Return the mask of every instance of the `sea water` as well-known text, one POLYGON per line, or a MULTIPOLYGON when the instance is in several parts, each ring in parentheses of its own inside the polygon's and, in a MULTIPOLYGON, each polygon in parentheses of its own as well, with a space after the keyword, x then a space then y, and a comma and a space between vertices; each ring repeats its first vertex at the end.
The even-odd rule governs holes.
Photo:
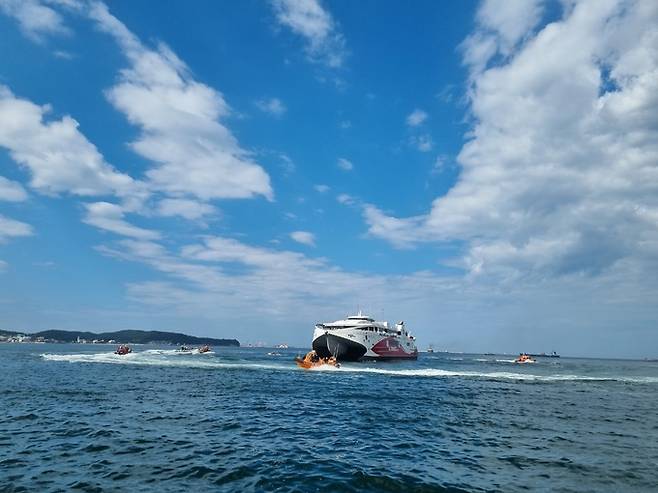
POLYGON ((165 347, 135 346, 133 355, 116 356, 111 346, 94 345, 0 344, 0 491, 87 491, 91 492, 156 491, 354 491, 424 492, 473 491, 658 491, 658 362, 539 358, 536 364, 516 365, 512 356, 423 353, 415 363, 345 363, 340 369, 299 370, 292 360, 300 350, 277 350, 281 355, 267 355, 268 349, 216 348, 209 354, 182 354, 165 347))

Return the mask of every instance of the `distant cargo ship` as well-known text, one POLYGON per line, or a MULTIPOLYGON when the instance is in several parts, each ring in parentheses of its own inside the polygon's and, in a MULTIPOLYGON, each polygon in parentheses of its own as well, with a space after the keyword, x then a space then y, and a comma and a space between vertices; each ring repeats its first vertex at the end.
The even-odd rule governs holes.
POLYGON ((418 353, 415 337, 408 332, 403 321, 390 328, 388 322, 376 321, 372 318, 364 315, 359 311, 357 315, 349 316, 345 319, 329 322, 316 324, 313 337, 312 347, 321 358, 335 357, 338 361, 356 361, 362 359, 390 360, 409 359, 417 359, 418 353))
POLYGON ((554 351, 553 352, 549 354, 543 353, 534 354, 532 353, 528 353, 528 356, 533 357, 552 358, 561 358, 559 357, 561 356, 554 351))

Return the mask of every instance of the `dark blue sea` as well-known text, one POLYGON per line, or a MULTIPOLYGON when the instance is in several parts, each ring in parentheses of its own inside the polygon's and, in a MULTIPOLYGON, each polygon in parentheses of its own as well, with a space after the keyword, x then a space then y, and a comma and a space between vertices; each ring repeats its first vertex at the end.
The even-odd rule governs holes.
POLYGON ((514 365, 512 356, 423 353, 416 363, 346 363, 339 369, 305 371, 295 367, 293 357, 301 351, 258 349, 216 348, 209 354, 176 354, 171 347, 135 346, 135 353, 123 357, 112 355, 113 347, 98 345, 0 344, 0 491, 5 492, 249 491, 308 492, 438 492, 481 491, 639 492, 658 491, 658 366, 657 362, 571 359, 541 359, 530 365, 514 365))

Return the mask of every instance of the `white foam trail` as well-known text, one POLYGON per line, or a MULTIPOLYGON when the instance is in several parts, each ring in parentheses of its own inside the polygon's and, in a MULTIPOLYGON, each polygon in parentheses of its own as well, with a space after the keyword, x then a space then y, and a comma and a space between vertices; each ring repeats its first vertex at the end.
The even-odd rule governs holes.
MULTIPOLYGON (((619 382, 653 384, 658 383, 658 377, 643 376, 629 377, 594 376, 567 374, 542 375, 510 372, 479 372, 446 370, 434 368, 408 369, 398 369, 394 370, 383 368, 367 367, 347 364, 337 368, 331 365, 323 365, 310 370, 316 372, 340 372, 356 374, 362 373, 406 377, 441 378, 467 378, 512 381, 551 382, 619 382)), ((299 368, 292 363, 268 364, 241 362, 229 362, 213 358, 174 358, 170 357, 173 353, 158 353, 159 350, 148 350, 120 356, 113 353, 52 354, 48 353, 40 354, 45 361, 56 361, 74 363, 96 363, 155 366, 212 369, 250 369, 254 370, 305 371, 299 368)))
MULTIPOLYGON (((289 366, 245 363, 232 363, 214 359, 208 360, 204 359, 176 358, 168 359, 170 358, 157 357, 164 355, 152 352, 144 351, 143 352, 131 353, 124 355, 117 355, 112 353, 80 354, 51 354, 45 353, 40 355, 44 360, 51 361, 58 361, 74 363, 101 363, 152 366, 179 367, 194 368, 234 368, 257 369, 290 370, 289 366)), ((209 353, 195 353, 199 356, 209 353)), ((186 356, 193 356, 192 352, 186 356)))
POLYGON ((339 368, 329 367, 318 367, 314 370, 321 371, 333 370, 356 373, 372 373, 396 376, 431 377, 454 377, 520 381, 542 381, 551 382, 570 381, 613 382, 652 383, 658 383, 658 377, 613 377, 599 376, 601 377, 566 374, 542 375, 520 373, 504 372, 480 372, 456 371, 437 369, 421 369, 389 370, 381 368, 366 368, 348 367, 343 365, 339 368))
POLYGON ((177 356, 188 355, 186 356, 192 355, 215 354, 213 350, 201 353, 197 350, 182 351, 178 349, 173 350, 155 349, 150 349, 137 353, 129 353, 132 354, 145 354, 168 355, 166 356, 172 355, 177 356))

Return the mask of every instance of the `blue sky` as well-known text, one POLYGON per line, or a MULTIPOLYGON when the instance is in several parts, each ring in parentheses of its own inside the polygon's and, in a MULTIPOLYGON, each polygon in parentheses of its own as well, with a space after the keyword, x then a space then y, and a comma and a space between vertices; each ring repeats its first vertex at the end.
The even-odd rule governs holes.
POLYGON ((308 344, 314 322, 337 319, 361 307, 380 319, 404 319, 425 345, 461 351, 559 351, 565 354, 639 357, 655 355, 657 345, 658 211, 658 77, 657 8, 653 2, 595 1, 374 2, 320 1, 170 2, 101 2, 77 0, 0 0, 0 327, 19 330, 52 328, 102 330, 129 328, 173 330, 257 342, 308 344))

